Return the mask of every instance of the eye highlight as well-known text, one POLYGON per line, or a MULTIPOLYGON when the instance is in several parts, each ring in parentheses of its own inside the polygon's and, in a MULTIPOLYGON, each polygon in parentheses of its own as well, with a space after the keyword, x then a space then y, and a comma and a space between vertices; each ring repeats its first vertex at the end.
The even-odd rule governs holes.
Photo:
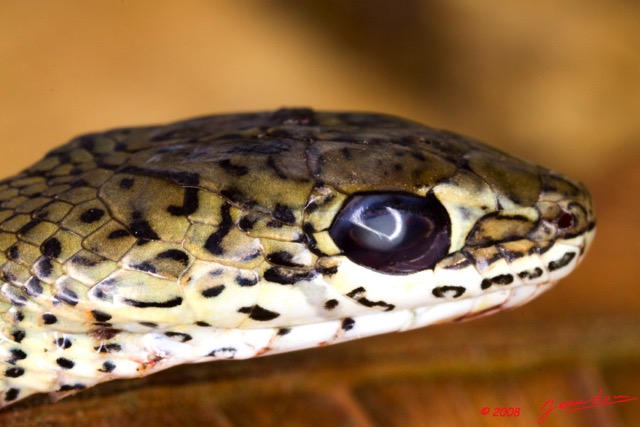
POLYGON ((386 194, 359 194, 350 198, 334 221, 329 231, 330 236, 346 256, 355 263, 381 272, 397 275, 404 275, 431 268, 448 253, 450 245, 450 232, 451 226, 449 216, 446 210, 433 194, 429 194, 425 197, 398 193, 386 194))

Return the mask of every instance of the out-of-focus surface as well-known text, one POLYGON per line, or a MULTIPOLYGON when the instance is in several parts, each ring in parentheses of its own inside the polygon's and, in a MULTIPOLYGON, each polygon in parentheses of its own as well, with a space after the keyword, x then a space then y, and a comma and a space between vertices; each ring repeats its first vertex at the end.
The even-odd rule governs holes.
MULTIPOLYGON (((531 3, 475 2, 470 0, 385 2, 378 1, 198 1, 184 2, 59 0, 55 2, 20 1, 0 3, 0 173, 5 177, 33 163, 48 150, 78 134, 117 126, 165 122, 196 115, 304 105, 320 109, 377 111, 396 114, 475 137, 585 182, 592 191, 598 215, 598 235, 585 264, 555 289, 521 309, 466 324, 441 326, 404 334, 374 338, 330 348, 257 360, 176 368, 147 379, 106 384, 49 407, 45 399, 33 399, 0 412, 0 425, 120 425, 203 424, 226 426, 261 425, 534 425, 546 400, 571 401, 603 393, 640 397, 640 280, 637 266, 640 255, 640 119, 640 4, 621 0, 573 2, 545 0, 531 3), (484 407, 521 407, 520 417, 493 417, 479 412, 484 407)), ((568 414, 555 410, 543 425, 624 426, 640 423, 640 400, 568 414)))

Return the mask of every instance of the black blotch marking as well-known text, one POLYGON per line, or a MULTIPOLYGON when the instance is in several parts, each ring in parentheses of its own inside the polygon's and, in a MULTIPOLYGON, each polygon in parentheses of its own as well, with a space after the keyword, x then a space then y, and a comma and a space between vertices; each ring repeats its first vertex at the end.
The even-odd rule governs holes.
POLYGON ((395 305, 387 303, 383 301, 371 301, 365 297, 366 291, 364 287, 357 287, 345 295, 353 299, 360 304, 369 307, 380 307, 384 308, 384 311, 390 311, 394 309, 395 305))
POLYGON ((62 250, 60 241, 56 238, 52 237, 47 240, 42 244, 41 248, 41 252, 45 257, 50 258, 58 258, 62 250))
POLYGON ((71 262, 77 265, 83 266, 86 267, 93 267, 101 263, 103 261, 79 255, 75 255, 71 260, 71 262))
POLYGON ((514 279, 512 275, 510 274, 501 274, 490 279, 492 283, 500 285, 507 285, 512 283, 514 279))
POLYGON ((314 254, 318 256, 328 256, 318 248, 316 238, 312 235, 315 231, 312 224, 308 223, 304 223, 302 227, 303 233, 303 243, 305 243, 308 249, 314 254))
POLYGON ((151 328, 157 328, 157 323, 151 322, 139 322, 140 325, 151 328))
POLYGON ((230 231, 233 225, 233 221, 230 214, 230 205, 224 204, 221 208, 221 221, 216 231, 210 235, 205 243, 204 248, 212 254, 215 255, 223 255, 223 249, 221 245, 223 239, 230 231))
POLYGON ((159 236, 153 229, 147 220, 141 219, 135 219, 135 217, 141 215, 138 213, 134 213, 134 221, 129 224, 129 230, 133 236, 139 239, 139 243, 143 244, 149 241, 154 241, 161 240, 159 236))
POLYGON ((223 170, 232 175, 240 176, 246 175, 249 171, 247 167, 243 165, 236 165, 232 163, 229 159, 224 159, 217 162, 217 163, 223 170))
POLYGON ((110 240, 112 240, 127 237, 131 235, 128 230, 123 229, 119 229, 111 232, 107 237, 110 240))
POLYGON ((68 338, 64 337, 59 337, 61 338, 57 338, 55 342, 57 347, 60 349, 67 349, 71 347, 72 345, 72 343, 68 338))
POLYGON ((78 303, 78 298, 77 294, 73 291, 69 289, 62 289, 60 292, 55 295, 55 298, 71 306, 76 306, 78 303))
POLYGON ((106 344, 107 343, 102 343, 98 346, 94 347, 94 350, 100 353, 109 353, 120 352, 122 349, 121 345, 120 345, 116 343, 112 343, 106 344))
POLYGON ((461 296, 465 293, 466 289, 460 286, 441 286, 433 289, 432 293, 435 297, 442 298, 449 296, 453 298, 457 298, 461 296), (454 295, 447 295, 452 293, 454 295))
POLYGON ((484 290, 485 290, 492 286, 492 284, 491 280, 487 279, 483 279, 481 283, 481 289, 484 290))
POLYGON ((255 226, 256 220, 251 219, 246 216, 244 216, 239 220, 238 225, 239 229, 246 232, 246 231, 250 231, 255 226))
POLYGON ((66 370, 71 369, 75 366, 75 364, 72 360, 65 358, 61 357, 61 358, 56 359, 56 363, 62 368, 66 370))
POLYGON ((237 353, 237 349, 232 347, 221 347, 210 352, 207 356, 212 357, 225 357, 229 359, 233 359, 234 358, 236 353, 237 353))
POLYGON ((199 206, 199 202, 198 193, 200 189, 196 188, 189 187, 184 189, 183 204, 182 206, 170 205, 167 209, 168 212, 175 216, 187 216, 192 214, 197 211, 199 206))
POLYGON ((111 361, 105 361, 102 365, 101 369, 99 369, 100 372, 109 373, 116 369, 116 365, 111 361))
POLYGON ((270 228, 274 228, 278 229, 283 227, 284 224, 281 222, 274 220, 272 220, 268 222, 267 221, 266 226, 270 228))
POLYGON ((13 244, 7 251, 7 255, 8 259, 13 260, 19 258, 20 255, 19 252, 17 245, 13 244))
POLYGON ((24 368, 15 366, 9 368, 5 370, 4 376, 6 377, 13 378, 17 378, 23 375, 25 371, 24 368))
POLYGON ((201 293, 203 297, 208 298, 216 297, 221 294, 224 290, 225 289, 225 285, 218 285, 213 287, 205 289, 201 293))
POLYGON ((146 262, 138 263, 140 264, 131 265, 131 267, 137 270, 148 273, 155 274, 157 271, 156 267, 150 263, 145 261, 146 262))
POLYGON ((23 315, 22 311, 17 311, 14 316, 14 320, 17 322, 22 322, 20 321, 24 320, 24 313, 23 315))
POLYGON ((277 335, 279 336, 283 336, 289 334, 291 332, 291 328, 280 328, 279 330, 278 328, 277 335))
POLYGON ((203 327, 210 327, 211 325, 209 323, 201 321, 197 321, 195 324, 198 326, 203 327))
POLYGON ((220 191, 220 195, 232 202, 242 206, 246 208, 252 208, 258 204, 256 202, 245 195, 239 190, 235 188, 230 188, 220 191))
POLYGON ((320 267, 315 270, 319 272, 319 273, 325 276, 331 276, 337 273, 339 267, 335 266, 326 266, 324 267, 320 267))
POLYGON ((61 386, 57 391, 60 392, 75 391, 82 390, 86 389, 86 385, 79 383, 75 383, 77 384, 66 384, 61 386))
POLYGON ((355 325, 355 320, 352 318, 346 318, 344 319, 343 319, 341 324, 341 328, 345 331, 352 330, 355 325))
POLYGON ((17 233, 20 234, 26 234, 42 222, 40 219, 33 219, 24 225, 19 229, 17 233))
POLYGON ((272 215, 277 220, 283 223, 291 225, 294 224, 296 220, 291 208, 280 204, 276 204, 275 208, 272 215))
POLYGON ((179 262, 185 266, 187 266, 189 262, 189 258, 187 254, 181 250, 175 249, 171 249, 157 254, 155 259, 168 259, 179 262))
POLYGON ((348 147, 344 147, 341 151, 344 159, 348 161, 352 160, 353 157, 351 152, 348 147))
POLYGON ((170 338, 177 338, 183 343, 192 340, 192 338, 189 334, 169 331, 165 333, 165 337, 166 336, 170 338))
POLYGON ((46 258, 42 258, 36 263, 35 267, 37 272, 39 276, 46 277, 47 277, 51 275, 53 270, 53 266, 50 259, 45 257, 46 258))
POLYGON ((42 315, 42 317, 44 324, 48 325, 55 324, 57 321, 57 317, 54 315, 50 313, 46 313, 42 315))
POLYGON ((339 302, 335 299, 330 299, 325 302, 324 307, 327 310, 332 310, 339 305, 339 302))
POLYGON ((180 306, 184 300, 180 297, 175 298, 170 300, 158 302, 148 302, 125 298, 123 302, 128 305, 139 308, 170 308, 180 306))
POLYGON ((122 189, 127 189, 132 188, 135 182, 135 179, 131 178, 123 178, 119 183, 119 187, 122 189))
POLYGON ((5 401, 8 402, 16 400, 19 396, 20 390, 16 388, 11 388, 6 391, 5 396, 5 401))
POLYGON ((7 360, 7 363, 11 364, 15 364, 16 362, 20 360, 24 360, 27 356, 27 354, 23 351, 17 348, 14 348, 10 350, 11 357, 7 360))
POLYGON ((110 320, 111 320, 112 316, 104 312, 97 310, 92 310, 91 313, 95 320, 99 322, 106 322, 110 320))
POLYGON ((481 283, 481 289, 485 290, 485 289, 489 288, 492 284, 503 285, 508 285, 512 283, 514 279, 511 274, 502 274, 488 279, 484 279, 481 283))
POLYGON ((273 264, 289 267, 302 267, 303 265, 292 261, 293 255, 288 252, 284 251, 279 251, 271 253, 266 256, 267 261, 273 264))
POLYGON ((28 301, 27 298, 21 295, 13 294, 15 293, 10 292, 9 295, 6 295, 15 306, 22 306, 26 305, 28 301))
POLYGON ((550 271, 554 271, 566 266, 567 265, 573 260, 577 253, 573 252, 566 252, 560 259, 553 261, 549 262, 548 267, 550 271))
POLYGON ((26 332, 23 330, 14 330, 12 333, 12 337, 15 342, 17 343, 21 343, 22 341, 26 336, 26 332))
POLYGON ((256 304, 257 305, 242 307, 237 311, 240 313, 247 314, 250 319, 258 321, 269 321, 274 319, 280 316, 280 314, 266 309, 256 304))
POLYGON ((84 212, 80 215, 80 220, 84 223, 92 223, 98 221, 105 215, 105 211, 103 209, 95 208, 91 208, 84 212))
POLYGON ((29 296, 36 297, 42 294, 43 292, 43 288, 41 282, 38 278, 34 277, 31 277, 25 284, 25 291, 29 296))
POLYGON ((533 279, 541 277, 543 275, 543 271, 541 268, 537 267, 536 268, 530 271, 523 271, 518 273, 518 277, 524 279, 533 279))
POLYGON ((250 287, 255 285, 258 283, 258 279, 254 277, 250 278, 246 278, 241 276, 237 276, 235 279, 236 283, 240 286, 245 287, 250 287))
POLYGON ((305 272, 301 272, 289 270, 284 269, 276 267, 272 267, 265 271, 263 275, 264 279, 271 282, 287 285, 291 285, 296 283, 300 281, 309 281, 316 277, 318 273, 314 271, 305 272))

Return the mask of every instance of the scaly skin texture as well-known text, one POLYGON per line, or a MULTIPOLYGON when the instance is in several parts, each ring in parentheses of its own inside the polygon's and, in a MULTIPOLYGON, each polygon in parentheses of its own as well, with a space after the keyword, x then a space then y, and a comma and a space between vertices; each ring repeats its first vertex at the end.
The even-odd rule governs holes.
POLYGON ((473 140, 389 116, 373 114, 331 113, 287 109, 274 112, 213 116, 159 126, 120 129, 82 136, 55 150, 25 172, 0 182, 0 407, 40 391, 62 396, 114 378, 143 376, 176 364, 255 356, 327 344, 369 335, 473 317, 519 305, 545 290, 575 267, 594 236, 594 215, 586 189, 551 171, 516 159, 473 140), (449 215, 451 241, 448 253, 434 268, 404 275, 388 275, 352 263, 332 241, 327 231, 349 195, 369 192, 435 195, 449 215))

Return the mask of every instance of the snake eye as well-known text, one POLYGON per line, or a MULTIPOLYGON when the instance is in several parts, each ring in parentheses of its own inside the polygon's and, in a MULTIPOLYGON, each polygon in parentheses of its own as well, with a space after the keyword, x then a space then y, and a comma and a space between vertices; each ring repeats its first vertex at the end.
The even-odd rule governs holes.
POLYGON ((450 242, 450 220, 446 210, 434 195, 430 194, 425 197, 397 194, 363 194, 354 196, 348 200, 330 228, 329 233, 336 244, 349 259, 355 263, 381 272, 398 275, 403 275, 431 268, 448 253, 450 242))

